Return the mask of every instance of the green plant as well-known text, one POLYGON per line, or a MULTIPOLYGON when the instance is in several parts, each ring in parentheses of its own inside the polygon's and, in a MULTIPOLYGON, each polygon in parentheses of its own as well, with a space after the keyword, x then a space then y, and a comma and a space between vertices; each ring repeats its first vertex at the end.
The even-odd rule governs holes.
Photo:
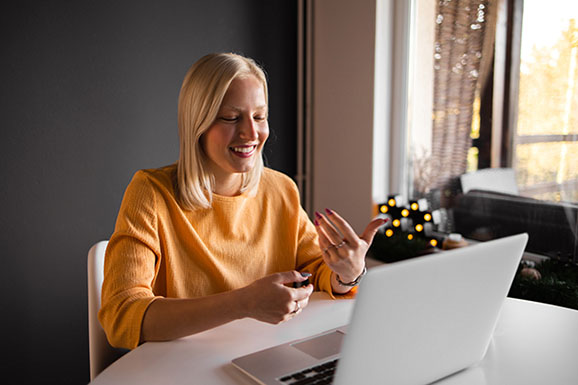
POLYGON ((542 279, 536 279, 524 276, 521 271, 523 267, 521 264, 516 275, 509 293, 510 297, 528 300, 566 307, 578 310, 578 266, 553 259, 549 259, 537 265, 536 268, 540 273, 542 279))
POLYGON ((431 240, 421 237, 409 237, 413 239, 408 239, 408 236, 414 234, 406 231, 396 231, 393 235, 388 237, 382 233, 377 233, 374 239, 369 251, 372 257, 383 262, 390 263, 407 259, 431 252, 436 249, 431 246, 431 240))

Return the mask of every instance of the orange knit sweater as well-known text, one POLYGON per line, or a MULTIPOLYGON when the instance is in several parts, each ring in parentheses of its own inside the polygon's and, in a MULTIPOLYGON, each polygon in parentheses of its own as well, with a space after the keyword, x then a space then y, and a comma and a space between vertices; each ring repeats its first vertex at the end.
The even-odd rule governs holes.
POLYGON ((211 209, 182 210, 175 198, 176 165, 163 168, 137 171, 127 188, 120 208, 114 233, 111 237, 106 252, 102 293, 102 302, 99 319, 112 346, 134 348, 138 345, 144 313, 152 301, 159 297, 190 298, 205 296, 243 287, 268 274, 296 269, 312 273, 312 281, 316 289, 331 293, 330 270, 322 260, 315 228, 300 205, 298 189, 290 178, 269 168, 264 170, 256 196, 241 195, 232 197, 214 195, 211 209))

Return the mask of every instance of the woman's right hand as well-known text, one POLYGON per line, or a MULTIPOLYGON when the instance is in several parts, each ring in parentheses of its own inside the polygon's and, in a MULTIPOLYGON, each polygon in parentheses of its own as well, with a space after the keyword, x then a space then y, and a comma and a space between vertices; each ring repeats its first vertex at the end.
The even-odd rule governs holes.
POLYGON ((295 282, 302 282, 308 279, 296 271, 289 271, 270 275, 258 280, 243 288, 203 297, 195 298, 158 298, 150 304, 143 318, 140 342, 151 341, 164 341, 182 337, 208 330, 234 320, 249 317, 268 323, 277 324, 294 317, 303 308, 308 304, 309 297, 313 291, 313 284, 295 289, 291 286, 295 282))
POLYGON ((273 324, 277 324, 292 318, 300 312, 303 308, 307 306, 309 298, 314 289, 312 284, 298 288, 292 288, 293 282, 303 282, 308 278, 295 271, 289 271, 274 274, 264 277, 241 289, 242 297, 241 303, 245 306, 246 315, 257 320, 273 324))

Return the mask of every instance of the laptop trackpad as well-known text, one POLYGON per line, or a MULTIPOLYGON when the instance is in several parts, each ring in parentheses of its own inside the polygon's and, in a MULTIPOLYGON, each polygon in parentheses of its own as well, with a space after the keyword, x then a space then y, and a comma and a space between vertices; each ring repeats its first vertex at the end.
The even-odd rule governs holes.
POLYGON ((344 333, 336 329, 336 331, 290 345, 301 351, 317 359, 322 359, 339 353, 341 349, 344 333))

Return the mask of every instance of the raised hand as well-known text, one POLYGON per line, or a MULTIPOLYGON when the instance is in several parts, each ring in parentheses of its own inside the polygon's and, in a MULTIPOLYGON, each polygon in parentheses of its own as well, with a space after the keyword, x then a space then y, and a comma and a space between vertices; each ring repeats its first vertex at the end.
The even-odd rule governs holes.
POLYGON ((383 225, 387 220, 379 218, 373 220, 369 223, 361 236, 357 235, 348 222, 343 219, 338 213, 326 208, 326 215, 316 212, 315 226, 318 233, 320 246, 323 252, 323 259, 333 272, 338 275, 340 280, 344 282, 349 282, 353 281, 362 274, 365 266, 365 256, 379 227, 383 225))

